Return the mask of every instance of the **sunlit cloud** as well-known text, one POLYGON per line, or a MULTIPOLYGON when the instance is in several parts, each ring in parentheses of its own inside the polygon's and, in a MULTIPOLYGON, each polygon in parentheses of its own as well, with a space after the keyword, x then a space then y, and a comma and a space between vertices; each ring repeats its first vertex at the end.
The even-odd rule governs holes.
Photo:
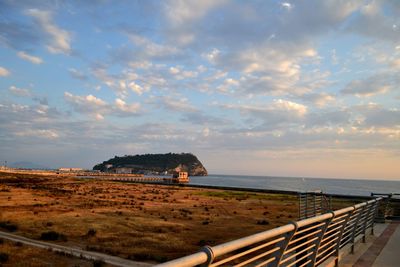
POLYGON ((30 62, 34 64, 42 64, 43 62, 43 60, 39 57, 34 56, 30 55, 23 51, 19 51, 17 54, 20 58, 30 62))

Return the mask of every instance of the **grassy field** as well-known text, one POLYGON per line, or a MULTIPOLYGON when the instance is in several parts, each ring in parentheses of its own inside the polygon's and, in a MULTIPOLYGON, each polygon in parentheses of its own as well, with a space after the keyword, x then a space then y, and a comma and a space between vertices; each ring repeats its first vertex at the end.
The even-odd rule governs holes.
MULTIPOLYGON (((53 240, 58 243, 104 253, 138 261, 161 262, 196 252, 201 246, 218 244, 279 226, 298 219, 297 196, 291 195, 254 193, 157 185, 121 183, 69 177, 45 176, 0 173, 0 230, 7 230, 34 239, 53 240)), ((6 250, 15 261, 23 260, 36 249, 22 249, 17 255, 9 243, 0 247, 0 252, 6 250)), ((349 201, 334 201, 337 208, 349 205, 349 201)), ((84 263, 69 263, 67 258, 65 266, 85 266, 84 263)), ((51 252, 43 252, 42 257, 45 262, 49 259, 46 255, 51 252)), ((40 261, 40 255, 36 260, 40 261)))

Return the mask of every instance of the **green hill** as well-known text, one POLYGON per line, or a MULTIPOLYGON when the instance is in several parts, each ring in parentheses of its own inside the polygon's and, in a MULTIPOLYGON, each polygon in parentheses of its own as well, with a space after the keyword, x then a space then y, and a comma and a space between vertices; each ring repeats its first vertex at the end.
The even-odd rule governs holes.
POLYGON ((174 153, 169 153, 167 154, 155 154, 133 155, 128 155, 120 157, 117 156, 94 166, 92 170, 108 171, 112 171, 118 168, 131 168, 133 173, 158 174, 164 174, 162 173, 172 174, 176 170, 187 171, 192 176, 207 176, 207 171, 195 155, 188 153, 182 153, 178 154, 174 153))

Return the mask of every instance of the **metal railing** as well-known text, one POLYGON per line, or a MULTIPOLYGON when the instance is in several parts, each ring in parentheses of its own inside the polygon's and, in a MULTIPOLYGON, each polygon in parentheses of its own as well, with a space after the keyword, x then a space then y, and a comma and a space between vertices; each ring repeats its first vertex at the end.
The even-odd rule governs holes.
POLYGON ((384 193, 374 193, 375 192, 371 193, 372 198, 373 197, 381 197, 383 198, 381 207, 378 214, 378 219, 383 222, 387 219, 394 220, 400 220, 400 193, 392 193, 388 194, 384 193))
POLYGON ((327 196, 321 191, 314 191, 310 192, 303 192, 299 193, 299 214, 298 216, 299 220, 317 216, 327 212, 331 210, 331 196, 327 196))
POLYGON ((160 267, 177 267, 208 266, 212 267, 221 266, 283 266, 287 267, 296 266, 318 266, 330 259, 338 266, 339 250, 346 246, 350 246, 353 252, 355 242, 361 239, 364 243, 368 228, 373 234, 374 221, 381 198, 378 198, 349 207, 292 223, 276 228, 239 239, 212 247, 205 246, 197 253, 171 261, 156 265, 160 267))

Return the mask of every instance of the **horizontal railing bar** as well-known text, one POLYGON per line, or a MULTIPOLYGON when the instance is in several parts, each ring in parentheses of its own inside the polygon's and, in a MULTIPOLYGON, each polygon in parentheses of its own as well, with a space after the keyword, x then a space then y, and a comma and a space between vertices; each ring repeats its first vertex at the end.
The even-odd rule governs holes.
POLYGON ((334 236, 335 238, 329 241, 324 243, 324 244, 319 247, 319 251, 324 251, 324 248, 330 244, 334 243, 332 242, 337 242, 338 238, 338 236, 334 236))
POLYGON ((298 248, 310 243, 316 240, 317 238, 318 240, 318 237, 314 237, 314 238, 307 241, 303 243, 296 246, 292 247, 291 248, 286 250, 285 252, 286 254, 292 252, 292 251, 297 249, 298 248))
POLYGON ((191 255, 180 258, 167 262, 156 265, 159 267, 174 267, 178 266, 183 267, 190 267, 202 264, 206 262, 208 258, 206 253, 201 251, 191 255))
POLYGON ((274 257, 272 258, 267 260, 263 262, 262 262, 259 264, 254 267, 257 267, 265 266, 269 263, 272 262, 277 258, 274 257))
POLYGON ((294 224, 287 224, 287 225, 276 228, 246 237, 242 238, 212 247, 213 252, 215 257, 217 257, 226 253, 245 247, 262 241, 288 233, 296 229, 294 224))
POLYGON ((233 256, 227 258, 214 263, 212 266, 218 266, 225 263, 251 253, 260 249, 277 243, 285 239, 284 237, 280 237, 282 238, 275 239, 269 242, 256 247, 245 251, 241 253, 233 255, 233 256))
POLYGON ((292 266, 298 262, 305 259, 306 258, 313 254, 313 252, 311 252, 307 254, 293 262, 287 265, 287 267, 291 267, 292 266))
POLYGON ((321 263, 323 262, 333 254, 337 251, 334 250, 332 251, 323 257, 318 260, 317 259, 316 266, 317 266, 321 263))
POLYGON ((283 259, 280 263, 281 263, 281 264, 286 262, 299 255, 302 254, 307 251, 317 246, 315 245, 317 244, 313 244, 313 245, 307 247, 299 251, 294 252, 296 253, 291 254, 283 259))
POLYGON ((307 232, 313 229, 323 226, 326 223, 321 223, 314 225, 303 229, 301 230, 297 230, 295 234, 293 235, 296 236, 305 232, 307 232))
POLYGON ((319 229, 317 231, 310 233, 306 235, 300 237, 296 239, 292 239, 289 243, 289 245, 295 244, 296 243, 310 236, 311 236, 315 235, 323 230, 319 229))
POLYGON ((321 244, 323 244, 327 242, 333 238, 338 237, 340 233, 337 233, 324 237, 322 241, 321 240, 321 244))
POLYGON ((309 260, 307 261, 298 267, 303 267, 308 265, 311 261, 312 260, 309 260))
POLYGON ((279 250, 281 248, 277 247, 272 250, 266 252, 258 255, 239 264, 235 265, 235 266, 239 267, 247 265, 249 263, 254 262, 254 261, 269 255, 279 250))
POLYGON ((333 232, 337 232, 338 230, 342 228, 342 225, 340 225, 332 229, 330 229, 325 232, 325 235, 328 235, 333 232))
POLYGON ((307 225, 317 222, 319 222, 324 221, 333 217, 334 216, 330 213, 328 213, 314 217, 302 220, 297 222, 297 226, 300 228, 307 225))

